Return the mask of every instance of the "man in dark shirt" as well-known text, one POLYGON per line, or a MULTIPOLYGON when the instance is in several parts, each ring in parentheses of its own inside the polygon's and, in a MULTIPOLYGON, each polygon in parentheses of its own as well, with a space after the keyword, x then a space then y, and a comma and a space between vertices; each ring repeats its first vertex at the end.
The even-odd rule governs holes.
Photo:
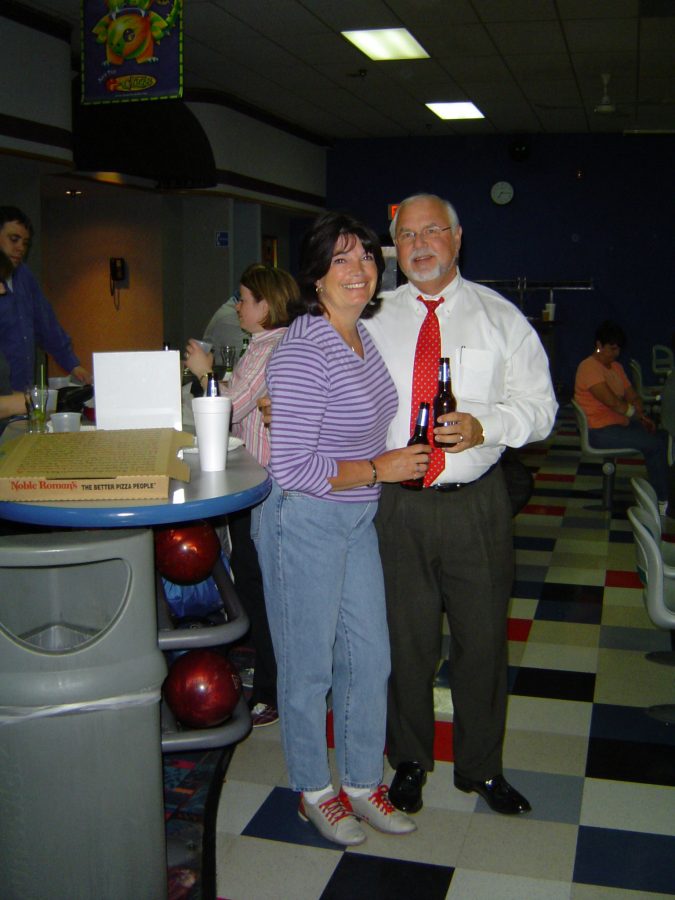
POLYGON ((59 365, 76 379, 89 385, 92 381, 92 375, 81 366, 78 358, 73 352, 70 338, 60 325, 50 304, 41 291, 36 279, 23 262, 30 245, 33 231, 31 222, 25 214, 16 207, 2 206, 0 210, 0 249, 9 259, 13 267, 11 275, 4 281, 6 292, 0 299, 0 351, 4 353, 10 369, 11 387, 16 391, 23 391, 26 386, 34 382, 35 356, 36 345, 51 354, 59 365))

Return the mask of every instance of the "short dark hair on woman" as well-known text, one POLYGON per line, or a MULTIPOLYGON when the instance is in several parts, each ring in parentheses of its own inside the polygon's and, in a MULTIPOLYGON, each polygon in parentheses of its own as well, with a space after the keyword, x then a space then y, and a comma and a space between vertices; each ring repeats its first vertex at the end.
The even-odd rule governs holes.
POLYGON ((318 216, 303 238, 300 251, 300 268, 297 280, 300 288, 300 302, 294 310, 295 315, 307 313, 316 316, 324 314, 324 308, 316 291, 316 282, 328 272, 338 243, 342 239, 345 251, 350 249, 355 239, 360 240, 365 251, 372 253, 378 272, 378 278, 373 296, 361 314, 361 318, 370 318, 379 309, 381 302, 379 295, 385 265, 380 243, 374 231, 349 213, 336 211, 329 211, 318 216))
POLYGON ((602 345, 615 344, 622 349, 626 346, 626 336, 624 330, 615 322, 611 320, 605 320, 597 327, 594 340, 602 345))
POLYGON ((249 265, 240 276, 240 284, 249 290, 257 302, 266 301, 268 306, 268 313, 260 324, 266 331, 288 324, 288 306, 298 301, 299 293, 296 282, 289 273, 282 269, 258 263, 249 265))

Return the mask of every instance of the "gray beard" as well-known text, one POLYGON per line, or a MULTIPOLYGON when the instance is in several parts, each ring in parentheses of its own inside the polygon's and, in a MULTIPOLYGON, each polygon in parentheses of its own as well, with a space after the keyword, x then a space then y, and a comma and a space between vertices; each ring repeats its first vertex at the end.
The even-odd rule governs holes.
POLYGON ((451 261, 445 271, 438 261, 433 269, 424 271, 418 275, 414 269, 414 263, 410 266, 410 271, 405 273, 409 280, 417 284, 423 284, 430 281, 439 279, 450 273, 457 262, 457 255, 451 261))

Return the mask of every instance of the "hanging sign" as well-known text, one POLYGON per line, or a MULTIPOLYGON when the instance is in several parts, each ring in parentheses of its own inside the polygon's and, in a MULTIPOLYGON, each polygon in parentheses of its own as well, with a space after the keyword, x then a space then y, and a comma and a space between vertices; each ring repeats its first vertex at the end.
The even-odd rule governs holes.
POLYGON ((82 0, 82 104, 103 103, 146 99, 177 98, 182 97, 183 79, 182 50, 182 0, 82 0))

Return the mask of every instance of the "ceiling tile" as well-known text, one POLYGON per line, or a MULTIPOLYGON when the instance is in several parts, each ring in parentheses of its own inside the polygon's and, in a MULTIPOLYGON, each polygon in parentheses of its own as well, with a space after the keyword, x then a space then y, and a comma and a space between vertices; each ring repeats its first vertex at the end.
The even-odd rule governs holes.
POLYGON ((506 22, 536 20, 536 21, 557 19, 553 0, 474 0, 474 5, 482 21, 489 22, 506 22))
POLYGON ((562 31, 558 23, 554 21, 541 21, 531 22, 513 21, 491 23, 486 26, 502 53, 507 54, 526 53, 531 52, 534 48, 545 47, 549 52, 558 53, 563 53, 566 49, 562 31))
MULTIPOLYGON (((628 125, 647 123, 652 128, 673 126, 675 86, 675 17, 662 13, 675 5, 661 0, 416 0, 243 0, 186 0, 184 7, 185 87, 206 87, 233 96, 303 128, 332 137, 443 134, 517 133, 521 131, 620 132, 628 125), (430 60, 374 64, 339 34, 341 28, 406 26, 432 55, 430 60), (470 98, 490 116, 486 122, 443 123, 422 106, 426 100, 470 98), (602 117, 592 112, 602 96, 601 73, 610 73, 609 94, 621 114, 602 117)), ((52 14, 73 26, 73 52, 79 52, 80 0, 19 0, 23 4, 52 14)))

